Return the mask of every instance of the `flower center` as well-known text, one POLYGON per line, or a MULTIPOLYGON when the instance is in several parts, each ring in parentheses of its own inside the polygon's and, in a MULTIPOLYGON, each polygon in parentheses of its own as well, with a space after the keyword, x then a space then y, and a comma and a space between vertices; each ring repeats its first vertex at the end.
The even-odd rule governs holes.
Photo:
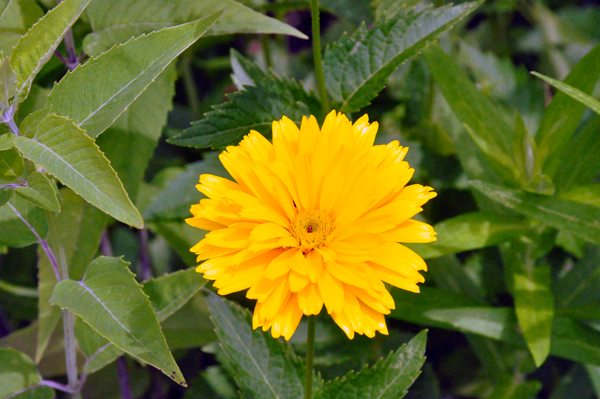
POLYGON ((329 215, 319 210, 306 210, 298 213, 291 226, 291 234, 297 239, 301 246, 301 249, 305 254, 313 249, 321 246, 325 243, 328 236, 333 230, 333 224, 329 215))

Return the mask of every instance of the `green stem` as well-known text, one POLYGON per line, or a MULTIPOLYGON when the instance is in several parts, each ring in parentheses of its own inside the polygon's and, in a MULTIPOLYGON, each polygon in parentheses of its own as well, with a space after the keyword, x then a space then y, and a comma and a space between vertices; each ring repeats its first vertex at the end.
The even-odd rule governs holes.
POLYGON ((271 47, 269 42, 269 38, 266 34, 261 36, 261 41, 265 65, 267 69, 271 69, 272 68, 272 64, 271 47))
POLYGON ((307 345, 306 361, 305 364, 306 368, 305 377, 305 399, 312 399, 313 373, 314 344, 315 339, 316 321, 316 316, 313 315, 308 317, 307 345))
POLYGON ((181 71, 186 95, 193 115, 194 119, 199 119, 201 116, 200 111, 200 107, 199 94, 193 74, 192 68, 192 64, 194 53, 190 50, 184 53, 181 63, 181 71))
POLYGON ((326 90, 321 51, 320 28, 319 0, 311 0, 312 28, 313 51, 316 77, 321 104, 323 116, 324 117, 330 112, 330 105, 326 90))

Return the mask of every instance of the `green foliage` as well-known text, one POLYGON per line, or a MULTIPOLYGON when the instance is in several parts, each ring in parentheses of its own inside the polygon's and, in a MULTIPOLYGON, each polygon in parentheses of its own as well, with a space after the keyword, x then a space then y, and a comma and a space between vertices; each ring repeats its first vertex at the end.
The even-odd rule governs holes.
POLYGON ((0 223, 3 227, 0 230, 0 243, 4 244, 11 247, 23 247, 40 242, 38 237, 45 238, 48 232, 48 226, 43 210, 24 200, 17 196, 14 196, 4 205, 0 207, 0 223))
POLYGON ((205 118, 193 123, 191 127, 168 140, 171 144, 201 148, 222 148, 228 145, 236 144, 251 130, 255 130, 269 137, 272 122, 285 116, 299 124, 303 116, 314 115, 319 115, 320 109, 317 99, 311 94, 306 93, 297 82, 277 77, 273 72, 262 71, 259 67, 234 52, 231 59, 240 63, 242 67, 251 78, 253 84, 245 86, 243 90, 229 95, 229 101, 214 107, 213 111, 206 113, 205 118))
POLYGON ((26 158, 40 165, 62 182, 95 206, 125 223, 138 227, 143 226, 143 221, 139 213, 128 197, 119 179, 107 160, 92 139, 87 136, 84 131, 68 119, 54 114, 48 114, 40 121, 29 124, 27 119, 22 123, 27 126, 22 135, 14 139, 17 147, 26 158))
POLYGON ((316 398, 323 398, 355 399, 362 398, 368 399, 401 398, 406 395, 407 390, 421 373, 421 368, 425 361, 425 351, 427 331, 423 331, 416 336, 407 344, 402 346, 395 352, 390 354, 385 360, 381 360, 372 367, 362 370, 356 374, 352 373, 339 380, 335 380, 326 384, 321 392, 317 393, 316 398))
POLYGON ((343 112, 355 112, 368 105, 373 98, 382 90, 387 79, 396 69, 401 64, 421 50, 441 33, 476 9, 482 3, 472 2, 453 7, 447 6, 436 9, 429 8, 419 11, 412 9, 403 9, 389 18, 382 17, 377 20, 371 30, 363 24, 352 36, 343 36, 338 43, 328 48, 324 56, 323 65, 328 92, 336 102, 334 107, 343 112))
POLYGON ((107 129, 166 67, 177 56, 202 36, 219 17, 223 11, 219 11, 205 18, 186 24, 166 29, 130 40, 125 44, 113 48, 100 56, 81 66, 61 80, 54 88, 49 96, 48 103, 55 113, 73 118, 75 124, 86 131, 90 137, 95 138, 107 129), (93 79, 96 76, 105 76, 102 80, 93 79))
POLYGON ((32 360, 24 354, 14 349, 0 349, 0 397, 4 398, 8 397, 15 398, 30 398, 49 399, 53 397, 54 393, 52 389, 48 387, 38 387, 25 393, 17 394, 19 392, 39 383, 41 379, 32 360))
POLYGON ((60 212, 60 204, 57 197, 56 187, 45 174, 37 172, 33 172, 28 178, 26 187, 16 187, 14 192, 37 206, 56 212, 60 212))
MULTIPOLYGON (((209 294, 206 299, 217 335, 221 343, 223 359, 226 363, 228 370, 246 397, 253 398, 298 398, 304 396, 304 367, 301 361, 297 358, 289 344, 274 339, 262 331, 253 331, 251 324, 251 316, 248 311, 229 301, 225 300, 214 294, 209 294)), ((316 387, 320 386, 320 378, 315 375, 316 387)))
POLYGON ((179 384, 185 385, 185 381, 168 348, 154 312, 147 297, 127 267, 127 263, 117 258, 100 257, 91 263, 81 281, 66 280, 57 284, 50 299, 51 303, 73 311, 100 334, 124 351, 158 368, 179 384))

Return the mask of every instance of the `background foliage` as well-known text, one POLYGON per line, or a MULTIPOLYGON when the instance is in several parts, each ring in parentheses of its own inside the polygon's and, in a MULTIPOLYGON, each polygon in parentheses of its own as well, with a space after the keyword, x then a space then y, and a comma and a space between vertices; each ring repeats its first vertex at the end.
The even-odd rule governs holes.
MULTIPOLYGON (((235 398, 299 398, 303 393, 306 324, 302 323, 289 344, 250 328, 251 302, 238 293, 225 300, 212 293, 192 267, 197 263, 189 250, 204 234, 182 222, 201 195, 193 188, 202 172, 227 176, 216 155, 227 145, 237 144, 252 128, 269 137, 271 122, 285 115, 299 123, 304 114, 324 118, 317 90, 310 44, 310 3, 305 0, 63 0, 0 0, 0 335, 0 398, 82 397, 87 398, 235 398)), ((317 398, 400 398, 408 390, 407 398, 563 399, 600 397, 600 85, 600 3, 589 0, 527 0, 445 1, 385 0, 361 1, 321 0, 325 84, 334 108, 355 119, 365 113, 381 124, 377 144, 397 139, 410 148, 407 159, 416 172, 412 181, 433 186, 440 195, 426 207, 423 219, 435 225, 438 242, 410 246, 427 260, 429 271, 420 294, 391 290, 397 307, 387 318, 391 335, 349 340, 328 318, 318 318, 314 383, 317 398)))

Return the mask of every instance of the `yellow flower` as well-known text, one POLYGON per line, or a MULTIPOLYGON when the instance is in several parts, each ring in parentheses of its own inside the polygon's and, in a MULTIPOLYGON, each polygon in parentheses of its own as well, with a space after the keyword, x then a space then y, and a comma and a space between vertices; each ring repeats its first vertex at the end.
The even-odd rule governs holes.
POLYGON ((430 225, 410 219, 422 210, 421 206, 436 195, 429 186, 414 185, 406 186, 414 171, 403 159, 408 150, 395 141, 387 145, 373 145, 378 123, 369 124, 367 114, 352 124, 343 114, 334 111, 328 115, 321 129, 313 116, 303 119, 300 129, 288 118, 273 122, 273 144, 254 130, 237 146, 230 146, 220 156, 220 160, 236 182, 212 175, 202 175, 197 189, 208 197, 190 208, 193 216, 186 221, 194 227, 211 231, 190 250, 198 255, 198 261, 207 260, 196 269, 207 279, 215 280, 214 285, 221 296, 248 289, 246 297, 257 300, 253 318, 253 328, 271 329, 272 337, 284 336, 287 340, 293 335, 303 315, 318 315, 324 305, 333 319, 352 340, 355 332, 373 337, 376 331, 388 334, 384 316, 394 308, 394 301, 383 282, 409 291, 420 292, 417 283, 425 281, 418 271, 427 269, 422 257, 397 242, 420 243, 435 241, 435 233, 430 225))

